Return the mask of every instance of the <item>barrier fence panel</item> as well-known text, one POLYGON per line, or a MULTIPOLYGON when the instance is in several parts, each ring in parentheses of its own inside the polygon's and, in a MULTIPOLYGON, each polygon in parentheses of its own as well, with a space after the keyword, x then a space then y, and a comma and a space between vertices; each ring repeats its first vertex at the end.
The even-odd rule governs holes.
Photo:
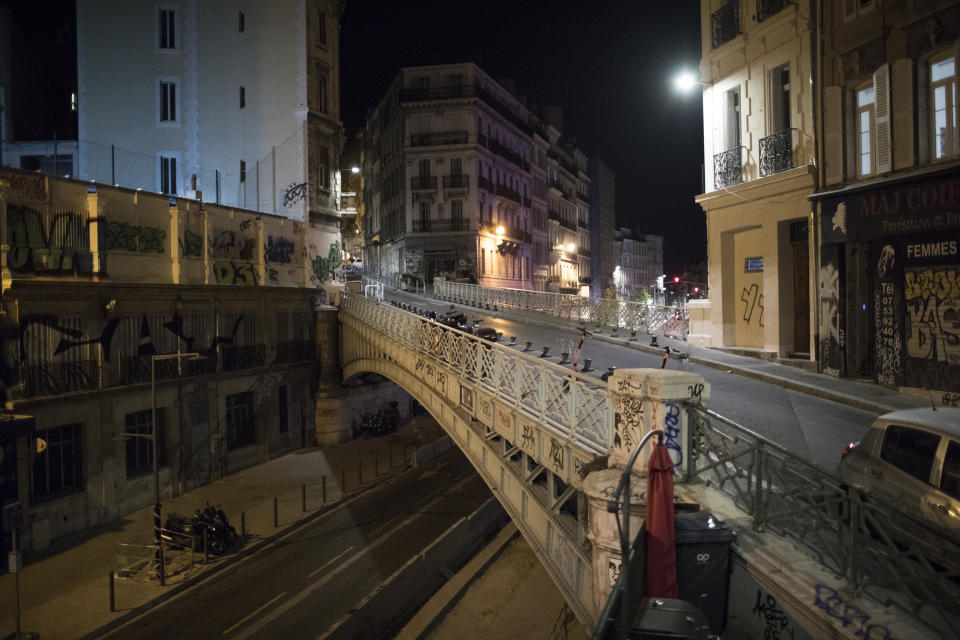
POLYGON ((881 603, 890 602, 944 630, 952 630, 950 637, 960 638, 960 615, 955 604, 960 601, 960 541, 895 508, 844 484, 842 480, 794 455, 769 440, 703 407, 690 408, 693 459, 688 469, 691 479, 702 481, 725 494, 752 517, 756 529, 773 531, 787 538, 837 575, 845 577, 857 592, 863 592, 881 603))
POLYGON ((605 298, 596 299, 577 295, 526 290, 489 287, 449 281, 439 278, 434 280, 434 296, 449 301, 457 300, 469 305, 542 312, 567 320, 655 333, 685 339, 689 332, 689 315, 685 308, 663 306, 605 298))

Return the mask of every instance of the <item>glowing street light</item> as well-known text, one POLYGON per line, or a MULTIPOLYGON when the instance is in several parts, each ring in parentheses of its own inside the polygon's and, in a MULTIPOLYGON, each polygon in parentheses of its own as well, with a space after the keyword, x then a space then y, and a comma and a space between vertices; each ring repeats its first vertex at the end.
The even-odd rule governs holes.
POLYGON ((691 71, 687 70, 678 74, 674 79, 674 88, 681 93, 689 93, 696 85, 707 86, 711 86, 713 82, 706 82, 699 79, 698 75, 691 71))
POLYGON ((505 234, 505 230, 504 226, 501 225, 496 228, 496 234, 500 236, 504 235, 505 234))
POLYGON ((351 171, 353 174, 357 174, 360 172, 360 168, 357 166, 353 166, 352 168, 351 166, 351 171))
POLYGON ((566 245, 566 250, 571 253, 572 253, 576 250, 576 246, 575 244, 571 242, 566 245))

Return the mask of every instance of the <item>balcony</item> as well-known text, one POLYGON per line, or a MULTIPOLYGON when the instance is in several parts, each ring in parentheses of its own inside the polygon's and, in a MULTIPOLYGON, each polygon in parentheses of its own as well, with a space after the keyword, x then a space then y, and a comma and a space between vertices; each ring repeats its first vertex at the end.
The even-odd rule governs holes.
POLYGON ((481 146, 486 147, 488 146, 488 139, 486 135, 482 134, 478 134, 478 142, 481 146))
POLYGON ((59 362, 30 366, 21 367, 24 397, 55 395, 76 391, 99 389, 100 368, 97 360, 83 360, 72 362, 59 362))
POLYGON ((743 183, 743 161, 745 154, 745 147, 741 146, 714 155, 714 184, 715 188, 723 188, 743 183))
POLYGON ((496 154, 510 161, 514 164, 522 169, 526 170, 527 167, 520 154, 503 145, 496 140, 491 138, 489 141, 489 148, 496 154))
POLYGON ((579 278, 579 283, 582 285, 590 285, 592 282, 591 277, 587 276, 583 276, 579 278))
POLYGON ((465 131, 456 131, 452 132, 411 134, 411 146, 415 147, 424 146, 435 146, 465 144, 468 142, 468 133, 465 131))
POLYGON ((797 139, 797 129, 785 129, 760 139, 759 148, 759 169, 761 177, 776 174, 793 168, 793 152, 795 148, 797 139))
POLYGON ((585 229, 588 229, 588 221, 584 219, 578 219, 578 227, 585 229))
POLYGON ((767 19, 778 13, 783 9, 793 4, 792 0, 757 0, 757 14, 756 16, 757 22, 762 22, 767 19))
POLYGON ((525 208, 530 208, 532 205, 531 200, 528 196, 523 196, 522 201, 522 206, 525 208))
POLYGON ((401 91, 399 96, 400 102, 409 102, 452 99, 476 96, 476 89, 475 85, 454 85, 450 86, 406 89, 401 91))
POLYGON ((420 190, 423 191, 435 191, 437 188, 438 181, 436 176, 413 176, 411 179, 411 186, 414 191, 420 190))
POLYGON ((504 185, 496 185, 496 195, 504 197, 517 203, 521 203, 521 197, 519 193, 508 187, 504 185))
POLYGON ((276 363, 290 363, 314 360, 316 352, 316 344, 310 341, 291 341, 276 344, 276 363))
POLYGON ((460 231, 470 231, 469 219, 434 220, 430 219, 415 219, 413 222, 413 233, 434 233, 460 231))
POLYGON ((551 220, 557 221, 559 222, 561 220, 559 212, 555 210, 548 210, 548 218, 551 220))
POLYGON ((740 19, 739 8, 740 0, 730 0, 728 3, 711 15, 711 26, 712 46, 714 49, 731 40, 740 33, 740 19))
POLYGON ((489 179, 482 176, 478 176, 478 188, 483 189, 489 192, 493 192, 494 188, 492 183, 489 179))
POLYGON ((222 345, 223 372, 254 368, 263 366, 265 362, 265 347, 262 343, 257 345, 222 345))
POLYGON ((576 226, 573 222, 563 219, 558 220, 560 225, 566 228, 571 230, 576 231, 576 226))
POLYGON ((449 175, 443 176, 442 182, 445 189, 465 189, 469 188, 469 176, 465 174, 461 174, 459 175, 449 175))

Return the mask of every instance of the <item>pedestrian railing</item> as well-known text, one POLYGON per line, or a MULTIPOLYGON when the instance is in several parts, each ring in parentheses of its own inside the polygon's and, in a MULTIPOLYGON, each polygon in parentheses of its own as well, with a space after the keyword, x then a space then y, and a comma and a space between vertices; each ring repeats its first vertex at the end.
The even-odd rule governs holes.
POLYGON ((606 454, 612 441, 612 414, 606 384, 600 380, 473 336, 409 312, 354 295, 345 295, 341 312, 355 317, 392 342, 400 344, 416 354, 412 374, 433 378, 437 371, 448 372, 456 379, 475 385, 501 402, 526 413, 544 425, 573 440, 593 453, 606 454))
MULTIPOLYGON (((160 566, 157 560, 158 556, 163 564, 163 580, 169 582, 189 576, 193 569, 195 560, 193 544, 186 546, 172 545, 164 542, 160 554, 155 544, 144 545, 117 543, 115 550, 115 563, 114 578, 145 582, 152 581, 161 582, 160 566)), ((192 537, 175 531, 175 534, 186 539, 192 537)))
MULTIPOLYGON (((692 463, 688 467, 690 479, 701 481, 731 497, 737 506, 751 515, 756 529, 772 531, 783 536, 813 556, 824 567, 847 580, 853 588, 885 604, 893 603, 943 630, 953 630, 951 637, 960 638, 960 619, 956 604, 960 601, 960 542, 945 532, 936 532, 926 523, 844 484, 841 479, 815 466, 752 431, 705 408, 693 405, 690 409, 692 463)), ((860 630, 868 637, 873 637, 869 628, 860 630)))
POLYGON ((456 301, 472 305, 540 312, 568 320, 642 331, 652 334, 659 334, 685 339, 689 332, 689 317, 686 309, 605 298, 598 299, 576 295, 518 289, 498 288, 453 282, 438 278, 434 280, 434 296, 447 301, 456 301))

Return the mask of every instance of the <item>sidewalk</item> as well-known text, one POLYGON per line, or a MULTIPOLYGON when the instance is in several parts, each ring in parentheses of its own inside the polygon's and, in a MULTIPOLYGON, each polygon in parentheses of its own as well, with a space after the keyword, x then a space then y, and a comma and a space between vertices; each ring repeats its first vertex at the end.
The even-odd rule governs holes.
MULTIPOLYGON (((901 409, 931 407, 931 399, 873 383, 837 378, 788 365, 727 352, 719 349, 692 346, 687 341, 656 335, 658 346, 650 346, 652 334, 640 331, 631 339, 630 331, 621 329, 616 336, 612 335, 613 327, 605 326, 597 330, 595 325, 585 324, 593 339, 662 356, 666 345, 672 349, 668 368, 677 368, 681 353, 693 363, 756 379, 789 389, 879 414, 901 409)), ((550 315, 544 312, 507 309, 493 311, 479 310, 484 312, 514 319, 535 326, 554 329, 561 328, 576 331, 580 323, 550 315)), ((419 296, 391 290, 395 294, 421 300, 419 296)), ((466 305, 454 305, 475 313, 479 308, 466 305)), ((429 302, 451 304, 439 298, 429 298, 429 302)), ((938 402, 934 392, 933 401, 938 402)))
MULTIPOLYGON (((164 520, 169 512, 188 515, 206 503, 221 504, 239 534, 243 512, 248 542, 203 565, 203 553, 193 555, 193 568, 189 576, 172 576, 163 588, 155 581, 115 580, 115 613, 109 608, 109 574, 117 569, 117 545, 150 545, 152 540, 152 506, 147 506, 114 522, 92 528, 55 543, 49 550, 26 555, 21 578, 21 630, 32 632, 47 640, 92 637, 106 625, 117 626, 223 568, 246 561, 256 550, 271 543, 297 525, 351 499, 363 490, 385 481, 408 466, 416 449, 443 436, 442 430, 428 415, 407 420, 395 433, 372 439, 359 439, 331 447, 301 449, 261 465, 257 465, 177 497, 163 501, 164 520), (278 526, 274 527, 274 498, 277 498, 278 526), (323 500, 323 477, 326 476, 326 504, 323 500), (306 511, 302 510, 305 486, 306 511)), ((15 631, 15 579, 12 573, 0 577, 0 638, 6 638, 15 631)))

